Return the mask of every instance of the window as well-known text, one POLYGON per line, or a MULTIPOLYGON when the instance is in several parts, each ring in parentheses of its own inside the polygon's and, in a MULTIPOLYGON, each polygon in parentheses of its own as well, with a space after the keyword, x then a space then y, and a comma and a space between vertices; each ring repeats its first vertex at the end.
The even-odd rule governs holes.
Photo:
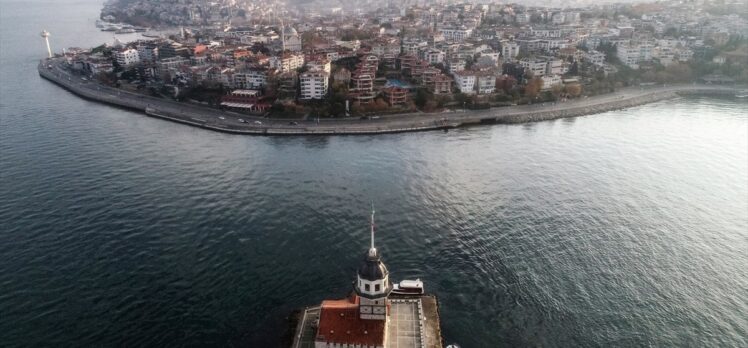
POLYGON ((375 291, 378 292, 379 292, 381 287, 380 284, 376 284, 375 287, 375 291))
POLYGON ((370 286, 369 284, 365 284, 365 291, 370 291, 370 286))

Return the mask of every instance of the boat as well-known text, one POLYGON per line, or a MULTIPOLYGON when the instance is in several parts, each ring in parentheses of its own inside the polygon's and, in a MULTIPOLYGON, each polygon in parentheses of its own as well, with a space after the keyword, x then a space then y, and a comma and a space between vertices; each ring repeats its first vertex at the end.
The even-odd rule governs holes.
POLYGON ((735 97, 738 98, 748 98, 748 90, 743 90, 736 92, 735 97))
POLYGON ((117 34, 122 34, 135 33, 136 31, 134 29, 130 28, 126 28, 124 29, 120 29, 115 32, 117 34))
POLYGON ((392 294, 408 295, 420 295, 424 294, 424 290, 423 283, 419 278, 415 280, 403 280, 398 283, 393 285, 392 294))

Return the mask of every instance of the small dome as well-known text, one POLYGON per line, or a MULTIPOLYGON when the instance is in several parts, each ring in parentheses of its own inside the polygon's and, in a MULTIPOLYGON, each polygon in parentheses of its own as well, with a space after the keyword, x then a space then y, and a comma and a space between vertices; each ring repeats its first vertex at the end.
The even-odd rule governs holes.
POLYGON ((370 281, 373 281, 383 279, 388 275, 388 271, 384 263, 382 262, 378 252, 376 250, 372 253, 368 252, 364 255, 364 259, 358 269, 358 274, 360 278, 370 281))

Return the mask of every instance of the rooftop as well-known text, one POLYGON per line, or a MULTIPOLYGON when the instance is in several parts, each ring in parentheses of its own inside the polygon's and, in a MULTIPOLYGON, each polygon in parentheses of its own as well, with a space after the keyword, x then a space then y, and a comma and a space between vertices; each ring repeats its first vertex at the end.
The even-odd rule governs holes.
POLYGON ((382 346, 384 343, 385 325, 385 321, 360 319, 358 311, 359 298, 355 295, 349 298, 338 300, 328 300, 322 301, 317 338, 318 341, 356 345, 382 346))

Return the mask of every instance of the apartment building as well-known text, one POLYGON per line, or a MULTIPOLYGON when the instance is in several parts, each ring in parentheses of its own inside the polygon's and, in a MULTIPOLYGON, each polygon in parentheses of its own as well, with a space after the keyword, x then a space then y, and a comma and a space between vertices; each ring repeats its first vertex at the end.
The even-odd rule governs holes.
POLYGON ((327 94, 329 78, 329 73, 324 71, 308 71, 299 75, 299 84, 300 90, 299 99, 305 100, 318 99, 324 99, 327 94))

